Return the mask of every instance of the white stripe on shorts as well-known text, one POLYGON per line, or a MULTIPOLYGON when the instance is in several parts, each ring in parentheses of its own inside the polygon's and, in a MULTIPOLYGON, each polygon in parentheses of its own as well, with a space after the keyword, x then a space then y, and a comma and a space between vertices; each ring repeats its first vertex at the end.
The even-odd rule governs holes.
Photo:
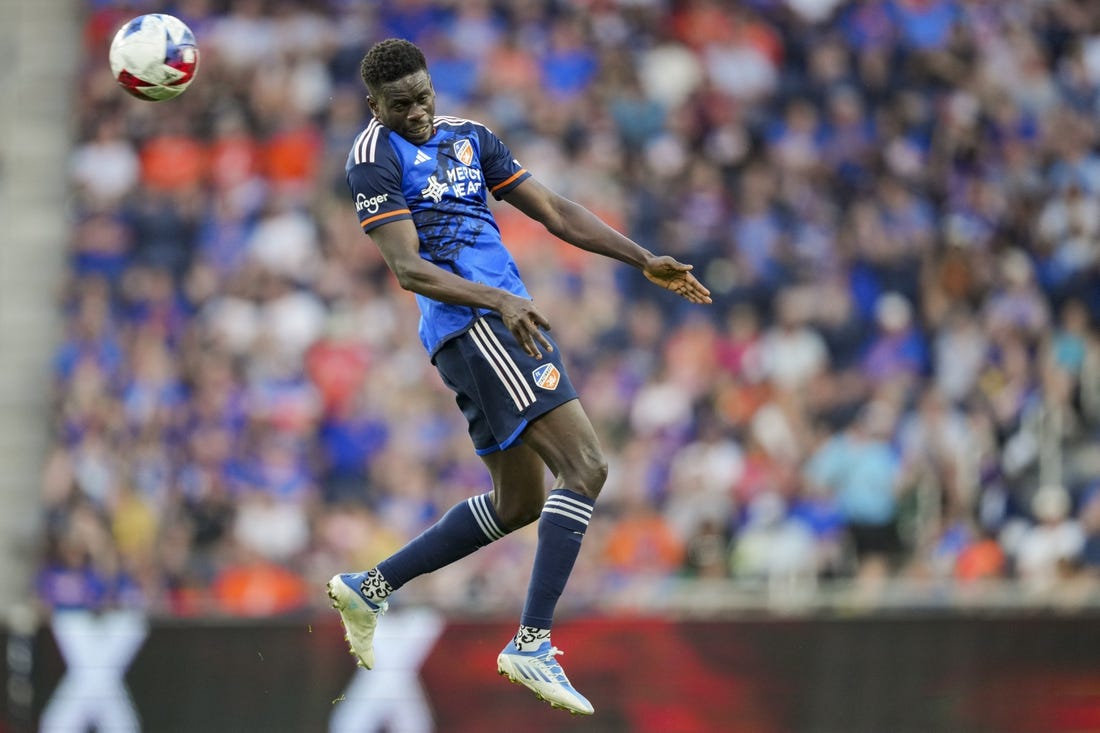
POLYGON ((493 369, 513 400, 518 410, 522 410, 535 402, 535 396, 532 388, 526 383, 519 369, 502 344, 483 319, 479 319, 469 331, 472 339, 493 369))

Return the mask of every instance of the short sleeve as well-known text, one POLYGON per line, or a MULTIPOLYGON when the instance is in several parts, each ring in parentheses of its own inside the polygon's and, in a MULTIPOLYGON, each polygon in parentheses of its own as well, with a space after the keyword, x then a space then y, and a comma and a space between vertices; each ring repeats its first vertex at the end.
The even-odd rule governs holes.
POLYGON ((402 191, 402 180, 400 164, 391 146, 379 144, 370 159, 350 165, 347 174, 347 181, 353 197, 353 202, 362 228, 366 233, 380 225, 403 219, 411 219, 412 215, 402 191))
POLYGON ((506 145, 492 131, 481 125, 477 125, 480 137, 481 165, 488 188, 495 198, 500 199, 531 175, 514 157, 506 145))

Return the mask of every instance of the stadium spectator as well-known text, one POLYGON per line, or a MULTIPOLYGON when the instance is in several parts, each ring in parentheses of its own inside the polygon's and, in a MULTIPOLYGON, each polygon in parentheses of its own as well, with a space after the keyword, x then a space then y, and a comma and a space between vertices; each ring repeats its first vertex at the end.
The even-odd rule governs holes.
POLYGON ((1082 527, 1085 533, 1085 540, 1080 559, 1083 572, 1088 576, 1093 577, 1100 576, 1100 487, 1093 486, 1086 494, 1082 502, 1081 517, 1082 527))
POLYGON ((890 442, 895 430, 894 408, 883 401, 872 401, 867 404, 853 422, 844 432, 828 438, 809 458, 804 471, 813 491, 831 497, 843 517, 850 536, 860 576, 879 578, 885 576, 899 559, 902 547, 898 529, 898 493, 901 487, 901 464, 890 442))
POLYGON ((1019 576, 1030 591, 1037 593, 1048 591, 1055 586, 1058 580, 1071 574, 1078 563, 1085 544, 1085 537, 1080 523, 1071 516, 1072 498, 1064 487, 1051 484, 1042 487, 1035 492, 1031 505, 1034 523, 1023 532, 1015 549, 1014 560, 1019 576))

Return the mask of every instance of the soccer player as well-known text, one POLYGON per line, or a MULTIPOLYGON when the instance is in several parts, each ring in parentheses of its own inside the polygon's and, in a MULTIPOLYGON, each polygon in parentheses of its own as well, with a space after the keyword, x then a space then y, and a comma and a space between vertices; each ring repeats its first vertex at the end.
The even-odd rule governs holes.
POLYGON ((433 363, 467 419, 473 444, 491 474, 493 491, 462 501, 400 550, 367 572, 338 574, 329 581, 328 592, 343 621, 352 653, 367 670, 374 665, 373 635, 389 595, 414 578, 443 567, 538 519, 535 559, 518 631, 498 656, 498 673, 531 689, 541 699, 577 714, 592 714, 595 708, 571 685, 555 657, 561 653, 550 641, 553 612, 573 567, 608 469, 599 442, 548 332, 550 324, 531 299, 487 205, 488 193, 513 205, 568 244, 636 266, 652 282, 696 303, 711 303, 709 292, 691 273, 691 266, 650 252, 611 228, 587 209, 547 189, 531 176, 490 129, 474 121, 435 114, 435 95, 423 52, 408 40, 388 39, 375 44, 362 59, 361 70, 373 119, 356 138, 345 167, 362 229, 371 236, 402 287, 415 293, 421 313, 419 335, 433 363), (545 466, 556 478, 551 491, 544 486, 545 466))

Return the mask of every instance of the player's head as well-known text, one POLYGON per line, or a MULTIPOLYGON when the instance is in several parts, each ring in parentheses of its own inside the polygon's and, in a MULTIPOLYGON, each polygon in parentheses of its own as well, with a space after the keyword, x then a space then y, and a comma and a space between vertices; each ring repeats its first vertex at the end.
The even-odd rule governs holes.
POLYGON ((427 69, 427 62, 422 52, 414 43, 401 39, 392 38, 375 43, 361 61, 360 72, 368 91, 368 102, 373 113, 381 123, 411 142, 419 144, 427 141, 433 133, 435 95, 427 69))

